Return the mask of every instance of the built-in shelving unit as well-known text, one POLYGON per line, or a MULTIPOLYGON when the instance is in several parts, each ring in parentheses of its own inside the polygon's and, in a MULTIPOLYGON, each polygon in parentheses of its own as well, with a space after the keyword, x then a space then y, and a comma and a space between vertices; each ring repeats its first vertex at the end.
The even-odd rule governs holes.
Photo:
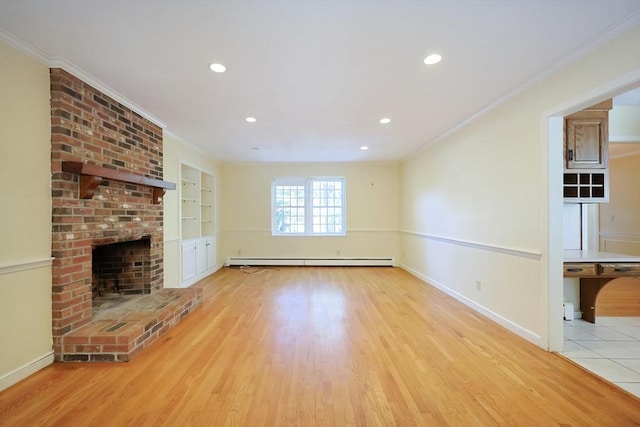
POLYGON ((199 207, 199 171, 189 166, 183 164, 181 167, 181 184, 180 189, 181 215, 182 239, 188 239, 200 237, 200 226, 199 222, 200 218, 199 207))
POLYGON ((182 286, 187 286, 204 277, 214 271, 217 265, 215 229, 215 179, 213 175, 186 164, 181 164, 180 198, 181 208, 180 212, 181 220, 181 245, 182 249, 181 270, 182 286))
POLYGON ((200 177, 201 186, 200 187, 200 210, 201 232, 202 236, 207 236, 215 234, 214 209, 214 187, 215 185, 213 176, 204 172, 201 172, 200 177))
POLYGON ((564 173, 563 190, 564 199, 586 200, 592 202, 599 200, 604 200, 606 196, 606 176, 605 171, 601 172, 582 171, 581 173, 575 172, 564 173))

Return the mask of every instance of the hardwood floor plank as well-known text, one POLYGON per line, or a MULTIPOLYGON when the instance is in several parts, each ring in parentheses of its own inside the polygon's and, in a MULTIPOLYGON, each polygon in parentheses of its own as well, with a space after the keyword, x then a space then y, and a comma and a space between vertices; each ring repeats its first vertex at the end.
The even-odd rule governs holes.
POLYGON ((398 268, 357 268, 286 267, 254 271, 260 274, 246 274, 238 269, 225 268, 196 285, 203 288, 204 304, 131 362, 122 364, 54 364, 0 393, 0 426, 72 426, 79 425, 134 426, 495 426, 511 425, 622 426, 640 425, 640 401, 556 355, 545 352, 398 268))

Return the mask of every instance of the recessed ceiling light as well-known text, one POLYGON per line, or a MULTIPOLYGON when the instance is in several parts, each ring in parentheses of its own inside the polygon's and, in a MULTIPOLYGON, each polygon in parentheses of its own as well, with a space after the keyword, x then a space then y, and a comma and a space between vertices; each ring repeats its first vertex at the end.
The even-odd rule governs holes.
POLYGON ((386 124, 390 123, 391 119, 389 118, 383 118, 378 121, 382 124, 386 124))
POLYGON ((210 69, 214 72, 218 73, 222 73, 226 71, 226 67, 224 65, 216 63, 212 63, 210 66, 210 69))
POLYGON ((431 54, 424 59, 424 63, 428 65, 431 65, 436 64, 441 61, 442 57, 438 54, 431 54))
POLYGON ((245 120, 250 123, 252 123, 256 122, 256 118, 254 117, 246 117, 246 119, 245 120))
POLYGON ((361 146, 360 149, 364 151, 368 150, 370 148, 367 146, 361 146))

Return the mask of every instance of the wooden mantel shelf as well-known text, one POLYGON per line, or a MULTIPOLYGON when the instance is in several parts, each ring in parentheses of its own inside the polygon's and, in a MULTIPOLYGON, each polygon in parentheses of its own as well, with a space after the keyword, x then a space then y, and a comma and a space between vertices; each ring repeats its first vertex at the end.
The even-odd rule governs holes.
POLYGON ((62 170, 65 172, 79 174, 80 178, 79 198, 84 199, 89 199, 93 197, 97 188, 105 178, 111 180, 129 183, 145 185, 153 188, 153 204, 159 204, 167 189, 172 190, 176 190, 176 184, 166 181, 146 177, 82 162, 70 161, 62 161, 62 170))

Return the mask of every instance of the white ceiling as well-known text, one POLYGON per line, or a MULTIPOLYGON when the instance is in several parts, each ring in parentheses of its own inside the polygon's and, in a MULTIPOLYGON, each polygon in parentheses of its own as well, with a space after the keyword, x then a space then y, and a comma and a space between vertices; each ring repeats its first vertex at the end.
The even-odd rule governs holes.
POLYGON ((404 158, 520 88, 640 21, 640 0, 359 1, 274 1, 28 0, 0 0, 0 24, 4 37, 33 48, 52 63, 67 63, 109 88, 163 124, 169 132, 224 161, 384 161, 404 158), (438 51, 444 59, 434 67, 422 64, 425 55, 438 51), (215 74, 207 68, 213 61, 226 65, 227 73, 215 74), (388 116, 392 122, 382 126, 378 120, 388 116), (244 120, 249 115, 258 119, 251 125, 244 120))

